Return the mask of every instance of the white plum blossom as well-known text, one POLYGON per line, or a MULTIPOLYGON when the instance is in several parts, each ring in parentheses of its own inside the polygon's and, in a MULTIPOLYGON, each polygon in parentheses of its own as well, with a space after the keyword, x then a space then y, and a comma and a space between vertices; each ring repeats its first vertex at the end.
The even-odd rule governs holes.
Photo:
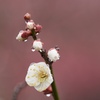
POLYGON ((43 43, 39 40, 35 40, 33 43, 33 47, 32 45, 33 49, 40 51, 38 50, 41 50, 43 47, 43 43))
POLYGON ((20 41, 23 41, 27 39, 25 38, 23 38, 22 35, 24 32, 22 29, 17 36, 16 39, 20 41))
POLYGON ((60 56, 58 52, 55 48, 53 48, 49 50, 48 53, 48 57, 51 61, 55 62, 55 61, 59 60, 60 56))
POLYGON ((35 28, 34 27, 35 23, 32 21, 30 21, 26 23, 27 26, 26 27, 31 30, 35 28))
POLYGON ((33 63, 29 66, 25 80, 26 82, 29 86, 33 86, 37 91, 41 92, 45 90, 50 86, 53 81, 53 78, 50 70, 49 65, 48 65, 44 62, 40 62, 38 63, 33 63))

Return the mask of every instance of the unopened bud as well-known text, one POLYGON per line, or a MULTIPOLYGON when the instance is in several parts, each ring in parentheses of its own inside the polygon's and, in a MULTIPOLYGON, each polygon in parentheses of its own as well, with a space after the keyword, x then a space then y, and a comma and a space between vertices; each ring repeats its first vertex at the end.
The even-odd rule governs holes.
POLYGON ((33 47, 34 49, 39 51, 40 50, 43 48, 43 43, 39 40, 35 40, 33 43, 33 47))
POLYGON ((35 32, 38 33, 41 31, 42 27, 42 26, 38 24, 34 27, 36 27, 35 32))
POLYGON ((31 15, 28 13, 27 12, 24 16, 25 21, 29 21, 31 19, 31 15))
POLYGON ((55 48, 58 52, 60 49, 56 44, 55 48))
POLYGON ((31 30, 34 29, 35 23, 32 21, 30 21, 26 23, 26 28, 31 30))
POLYGON ((27 39, 31 34, 31 32, 27 30, 28 31, 24 31, 22 35, 21 34, 22 38, 26 38, 27 39))
POLYGON ((17 36, 16 39, 20 41, 23 41, 27 39, 26 36, 22 37, 22 36, 24 33, 24 31, 22 29, 17 36))
POLYGON ((50 86, 45 90, 43 91, 45 95, 48 94, 52 93, 52 87, 50 86))
POLYGON ((52 49, 48 50, 48 57, 51 61, 55 62, 55 61, 59 60, 60 56, 58 52, 59 51, 54 48, 50 48, 52 49))

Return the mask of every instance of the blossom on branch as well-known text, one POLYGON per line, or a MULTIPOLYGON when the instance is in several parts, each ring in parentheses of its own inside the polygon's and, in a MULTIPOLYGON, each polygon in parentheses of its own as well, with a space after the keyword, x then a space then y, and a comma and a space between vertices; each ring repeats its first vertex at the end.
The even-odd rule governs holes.
POLYGON ((17 36, 16 39, 20 41, 23 41, 27 39, 26 36, 24 39, 22 35, 24 34, 24 31, 22 29, 17 36))
POLYGON ((49 50, 48 53, 48 57, 51 61, 55 62, 55 61, 59 60, 60 56, 58 52, 55 48, 53 48, 49 50))
POLYGON ((31 36, 31 31, 29 30, 25 31, 27 30, 23 31, 25 30, 21 30, 17 36, 16 39, 20 41, 24 41, 27 40, 28 37, 31 36))
POLYGON ((39 40, 35 40, 33 43, 33 47, 32 45, 33 49, 40 51, 38 50, 41 50, 43 47, 43 43, 39 40))
POLYGON ((42 26, 38 24, 34 27, 36 27, 35 31, 36 33, 40 33, 40 32, 42 28, 42 26))
POLYGON ((29 21, 31 19, 31 15, 28 13, 27 12, 24 16, 25 21, 29 21))
POLYGON ((36 24, 32 21, 28 21, 26 24, 26 28, 30 29, 30 30, 34 29, 35 25, 36 24))
POLYGON ((34 87, 37 91, 41 92, 45 90, 50 86, 53 81, 53 78, 50 70, 48 65, 44 62, 41 62, 37 63, 33 63, 29 66, 26 77, 25 79, 27 84, 30 86, 34 86, 34 87))

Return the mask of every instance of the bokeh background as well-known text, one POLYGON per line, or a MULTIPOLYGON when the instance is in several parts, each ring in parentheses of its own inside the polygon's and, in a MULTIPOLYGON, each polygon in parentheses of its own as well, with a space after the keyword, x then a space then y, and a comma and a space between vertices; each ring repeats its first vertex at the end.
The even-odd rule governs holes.
MULTIPOLYGON (((14 88, 18 83, 23 81, 25 77, 27 69, 31 62, 38 62, 43 60, 37 52, 32 53, 31 48, 33 39, 30 37, 27 42, 20 42, 15 39, 20 30, 24 29, 25 25, 23 17, 26 12, 31 13, 32 17, 36 23, 42 24, 43 28, 41 32, 38 37, 44 44, 44 48, 49 49, 58 45, 60 48, 60 52, 61 57, 59 61, 55 62, 53 65, 54 73, 58 90, 60 96, 60 100, 100 100, 100 0, 0 0, 0 100, 11 100, 12 94, 14 88)), ((53 97, 48 98, 42 93, 37 92, 34 88, 28 87, 22 90, 17 100, 53 100, 53 97)))

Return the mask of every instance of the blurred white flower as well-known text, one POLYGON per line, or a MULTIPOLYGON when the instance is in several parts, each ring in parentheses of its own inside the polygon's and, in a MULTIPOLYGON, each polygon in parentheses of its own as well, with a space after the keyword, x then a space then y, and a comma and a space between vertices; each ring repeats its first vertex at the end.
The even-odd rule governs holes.
POLYGON ((38 50, 41 50, 43 47, 43 43, 39 40, 35 40, 33 43, 33 47, 32 45, 33 49, 40 51, 38 50))
POLYGON ((16 39, 20 41, 23 41, 27 39, 22 37, 22 36, 24 32, 22 29, 17 36, 16 39))
POLYGON ((35 28, 34 27, 35 23, 32 21, 30 21, 26 23, 27 26, 26 27, 31 30, 35 28))
POLYGON ((55 61, 59 60, 60 56, 58 52, 55 48, 53 48, 49 50, 48 53, 48 57, 51 61, 55 62, 55 61))
POLYGON ((50 70, 48 65, 44 62, 41 62, 37 63, 33 63, 29 66, 25 80, 29 86, 34 86, 34 87, 37 91, 41 92, 45 90, 50 86, 53 81, 53 78, 50 70))

